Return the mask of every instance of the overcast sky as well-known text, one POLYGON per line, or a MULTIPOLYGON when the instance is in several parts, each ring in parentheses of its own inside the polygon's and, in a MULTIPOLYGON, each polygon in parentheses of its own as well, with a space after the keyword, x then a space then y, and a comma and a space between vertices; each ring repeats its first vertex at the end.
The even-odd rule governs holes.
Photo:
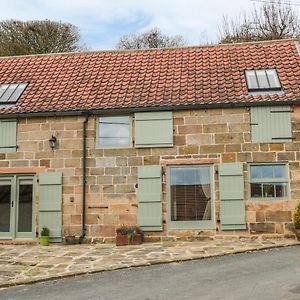
POLYGON ((122 35, 134 32, 141 32, 155 26, 159 27, 164 33, 172 35, 180 34, 183 35, 190 45, 199 44, 206 42, 216 42, 218 35, 218 25, 221 24, 223 15, 228 15, 233 16, 238 15, 241 10, 250 10, 255 4, 250 0, 134 0, 0 0, 1 6, 0 15, 0 19, 11 19, 32 20, 41 19, 60 20, 64 22, 69 22, 79 27, 83 41, 91 50, 114 49, 118 40, 122 35))

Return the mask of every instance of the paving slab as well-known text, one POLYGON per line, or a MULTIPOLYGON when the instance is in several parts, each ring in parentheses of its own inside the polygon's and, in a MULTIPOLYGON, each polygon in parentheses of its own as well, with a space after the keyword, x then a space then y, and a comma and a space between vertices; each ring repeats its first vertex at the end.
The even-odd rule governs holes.
POLYGON ((0 245, 0 288, 66 277, 98 272, 134 267, 206 258, 208 257, 274 248, 300 245, 299 242, 293 239, 256 239, 248 238, 224 240, 182 241, 173 242, 145 243, 141 245, 117 247, 113 244, 91 244, 71 245, 53 244, 47 247, 43 247, 38 245, 0 245))

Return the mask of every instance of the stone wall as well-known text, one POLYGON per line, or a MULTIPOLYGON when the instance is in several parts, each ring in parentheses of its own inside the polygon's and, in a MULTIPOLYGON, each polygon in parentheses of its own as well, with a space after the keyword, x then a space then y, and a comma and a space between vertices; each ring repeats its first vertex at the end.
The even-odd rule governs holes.
MULTIPOLYGON (((138 149, 134 148, 116 149, 96 149, 96 117, 91 117, 88 124, 87 197, 87 234, 89 238, 114 237, 116 227, 122 224, 137 224, 137 201, 136 197, 137 167, 143 165, 156 165, 161 164, 165 171, 168 164, 213 163, 217 169, 217 163, 236 162, 243 162, 245 174, 245 193, 248 229, 241 232, 220 232, 218 222, 216 231, 206 232, 210 234, 254 234, 258 233, 285 234, 290 233, 293 208, 300 197, 300 170, 299 166, 300 150, 300 107, 295 107, 292 119, 294 142, 282 144, 251 144, 250 127, 250 111, 246 108, 195 110, 190 110, 174 112, 174 138, 175 146, 171 148, 160 148, 138 149), (249 201, 247 163, 254 162, 278 162, 289 162, 290 178, 290 199, 283 201, 278 200, 268 201, 249 201)), ((14 153, 0 154, 0 173, 32 171, 36 172, 47 171, 63 171, 63 224, 65 233, 80 235, 81 228, 82 198, 82 132, 84 117, 63 117, 33 118, 20 119, 18 126, 18 151, 14 153), (48 140, 53 133, 57 136, 59 144, 57 149, 51 150, 48 140)), ((163 200, 164 232, 151 234, 168 237, 182 235, 197 235, 200 231, 169 231, 166 222, 166 174, 163 178, 163 200)), ((215 197, 216 221, 219 217, 218 177, 215 173, 215 197)))

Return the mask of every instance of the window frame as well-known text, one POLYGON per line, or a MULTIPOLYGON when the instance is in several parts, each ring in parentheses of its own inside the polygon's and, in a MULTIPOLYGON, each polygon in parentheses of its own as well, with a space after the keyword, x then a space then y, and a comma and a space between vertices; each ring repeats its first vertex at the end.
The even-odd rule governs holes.
POLYGON ((133 119, 132 115, 124 114, 120 115, 100 115, 96 117, 96 149, 122 149, 133 148, 133 119), (112 118, 115 117, 129 117, 129 133, 130 135, 129 140, 129 144, 126 146, 108 146, 108 147, 100 145, 100 119, 103 118, 112 118))
POLYGON ((276 68, 273 68, 269 69, 249 69, 244 71, 244 74, 248 91, 250 93, 257 93, 272 92, 279 92, 283 91, 282 85, 276 68), (268 83, 269 87, 267 88, 260 88, 259 86, 259 82, 257 74, 257 71, 264 71, 266 79, 268 83), (267 74, 267 71, 275 71, 276 76, 279 83, 279 86, 275 87, 271 87, 270 80, 267 74), (247 73, 249 73, 250 72, 254 72, 255 77, 258 88, 250 88, 249 86, 249 82, 247 73))
POLYGON ((167 221, 168 229, 175 230, 213 230, 216 228, 215 223, 215 193, 214 195, 215 190, 214 177, 214 165, 210 164, 190 164, 188 165, 173 165, 167 166, 166 176, 167 176, 166 180, 167 206, 167 221), (170 174, 171 169, 180 168, 189 168, 200 167, 210 167, 210 181, 211 203, 211 220, 205 220, 183 221, 171 221, 171 178, 170 174))
POLYGON ((290 183, 289 168, 289 164, 286 162, 276 162, 274 163, 252 163, 248 164, 247 170, 248 172, 248 180, 249 200, 252 201, 277 201, 286 200, 290 198, 290 183), (286 196, 282 197, 252 197, 251 192, 251 183, 262 183, 260 184, 269 183, 286 183, 286 196), (285 172, 286 177, 284 178, 265 178, 251 179, 251 167, 254 166, 273 166, 276 165, 281 165, 285 166, 285 172))

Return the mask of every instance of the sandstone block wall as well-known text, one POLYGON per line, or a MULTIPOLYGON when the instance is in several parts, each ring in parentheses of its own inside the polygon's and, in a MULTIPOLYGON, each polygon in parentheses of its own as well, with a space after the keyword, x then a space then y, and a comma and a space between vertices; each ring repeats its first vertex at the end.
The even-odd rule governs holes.
MULTIPOLYGON (((259 233, 286 234, 291 233, 291 224, 294 207, 300 196, 300 107, 293 107, 292 124, 294 141, 290 143, 270 144, 251 144, 250 123, 250 111, 246 108, 174 111, 174 148, 146 148, 98 149, 96 145, 96 116, 91 117, 88 124, 87 195, 87 234, 89 238, 114 237, 116 227, 122 224, 132 225, 137 223, 137 200, 136 195, 137 167, 143 165, 161 165, 165 171, 168 165, 184 163, 214 163, 216 169, 217 163, 236 162, 244 162, 247 231, 234 233, 238 234, 255 234, 259 233), (286 200, 250 201, 247 164, 252 162, 287 162, 289 166, 290 184, 290 198, 286 200)), ((16 153, 0 153, 0 173, 31 171, 35 172, 50 171, 63 171, 63 219, 64 233, 80 235, 81 226, 82 200, 82 132, 84 117, 63 117, 29 118, 19 120, 17 138, 19 147, 16 153), (56 135, 59 143, 57 149, 51 150, 48 141, 52 134, 56 135)), ((200 231, 169 231, 166 222, 166 175, 163 175, 163 200, 164 232, 151 234, 165 237, 183 235, 196 235, 200 231)), ((218 177, 215 172, 215 202, 216 220, 219 219, 218 177)), ((221 231, 212 231, 208 234, 220 234, 221 231)), ((223 234, 233 234, 233 232, 221 232, 223 234)), ((38 187, 36 199, 38 204, 38 187)))

